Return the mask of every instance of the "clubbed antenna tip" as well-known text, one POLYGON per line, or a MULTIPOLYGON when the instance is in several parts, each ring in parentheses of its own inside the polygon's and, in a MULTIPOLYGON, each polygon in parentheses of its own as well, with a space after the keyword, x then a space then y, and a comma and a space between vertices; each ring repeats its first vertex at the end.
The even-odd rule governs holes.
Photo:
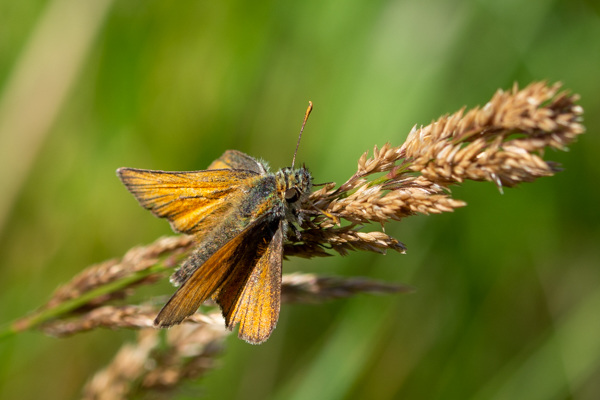
POLYGON ((313 107, 313 103, 309 100, 309 105, 305 113, 305 114, 301 128, 298 139, 296 148, 295 150, 291 167, 294 168, 296 156, 299 146, 300 141, 304 127, 311 112, 313 107))

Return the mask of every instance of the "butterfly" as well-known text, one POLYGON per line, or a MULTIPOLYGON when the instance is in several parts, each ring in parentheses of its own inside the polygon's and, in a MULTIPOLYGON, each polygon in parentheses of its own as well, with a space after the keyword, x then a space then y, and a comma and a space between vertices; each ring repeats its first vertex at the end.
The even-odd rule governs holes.
MULTIPOLYGON (((203 302, 211 298, 221 307, 227 329, 231 330, 239 324, 238 337, 252 344, 259 344, 268 339, 277 324, 280 308, 283 245, 287 237, 288 230, 300 225, 305 217, 301 204, 309 199, 313 179, 305 166, 294 170, 295 152, 292 165, 272 173, 264 163, 239 151, 228 150, 205 170, 186 172, 171 172, 130 168, 118 168, 117 175, 142 206, 158 217, 167 219, 176 232, 194 235, 196 246, 192 253, 171 277, 171 282, 179 288, 157 315, 154 324, 160 327, 167 327, 178 324, 194 313, 203 302)), ((309 102, 300 133, 301 135, 313 104, 309 102)))

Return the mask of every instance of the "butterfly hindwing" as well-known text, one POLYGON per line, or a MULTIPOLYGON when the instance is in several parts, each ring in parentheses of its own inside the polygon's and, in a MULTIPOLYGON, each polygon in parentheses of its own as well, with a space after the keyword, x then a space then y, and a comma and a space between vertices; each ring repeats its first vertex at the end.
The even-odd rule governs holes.
POLYGON ((263 174, 267 172, 265 166, 252 157, 242 152, 235 150, 226 150, 223 155, 211 163, 208 169, 210 170, 221 169, 246 170, 255 172, 259 174, 263 174))

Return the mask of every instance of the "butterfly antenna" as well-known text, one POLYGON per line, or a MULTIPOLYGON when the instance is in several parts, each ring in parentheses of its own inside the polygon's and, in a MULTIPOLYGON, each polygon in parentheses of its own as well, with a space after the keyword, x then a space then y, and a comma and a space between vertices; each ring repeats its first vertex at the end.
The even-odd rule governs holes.
POLYGON ((304 127, 311 112, 313 107, 313 103, 309 100, 309 105, 306 111, 298 139, 296 148, 294 154, 291 168, 293 169, 294 167, 296 156, 299 146, 300 141, 304 127))

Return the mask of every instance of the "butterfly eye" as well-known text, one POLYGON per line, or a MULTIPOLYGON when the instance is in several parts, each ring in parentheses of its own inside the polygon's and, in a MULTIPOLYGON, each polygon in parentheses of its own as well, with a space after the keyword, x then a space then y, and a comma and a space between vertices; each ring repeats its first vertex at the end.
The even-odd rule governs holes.
POLYGON ((300 193, 298 189, 294 187, 294 188, 287 189, 285 193, 285 198, 288 203, 292 203, 296 202, 299 198, 300 197, 300 193))

